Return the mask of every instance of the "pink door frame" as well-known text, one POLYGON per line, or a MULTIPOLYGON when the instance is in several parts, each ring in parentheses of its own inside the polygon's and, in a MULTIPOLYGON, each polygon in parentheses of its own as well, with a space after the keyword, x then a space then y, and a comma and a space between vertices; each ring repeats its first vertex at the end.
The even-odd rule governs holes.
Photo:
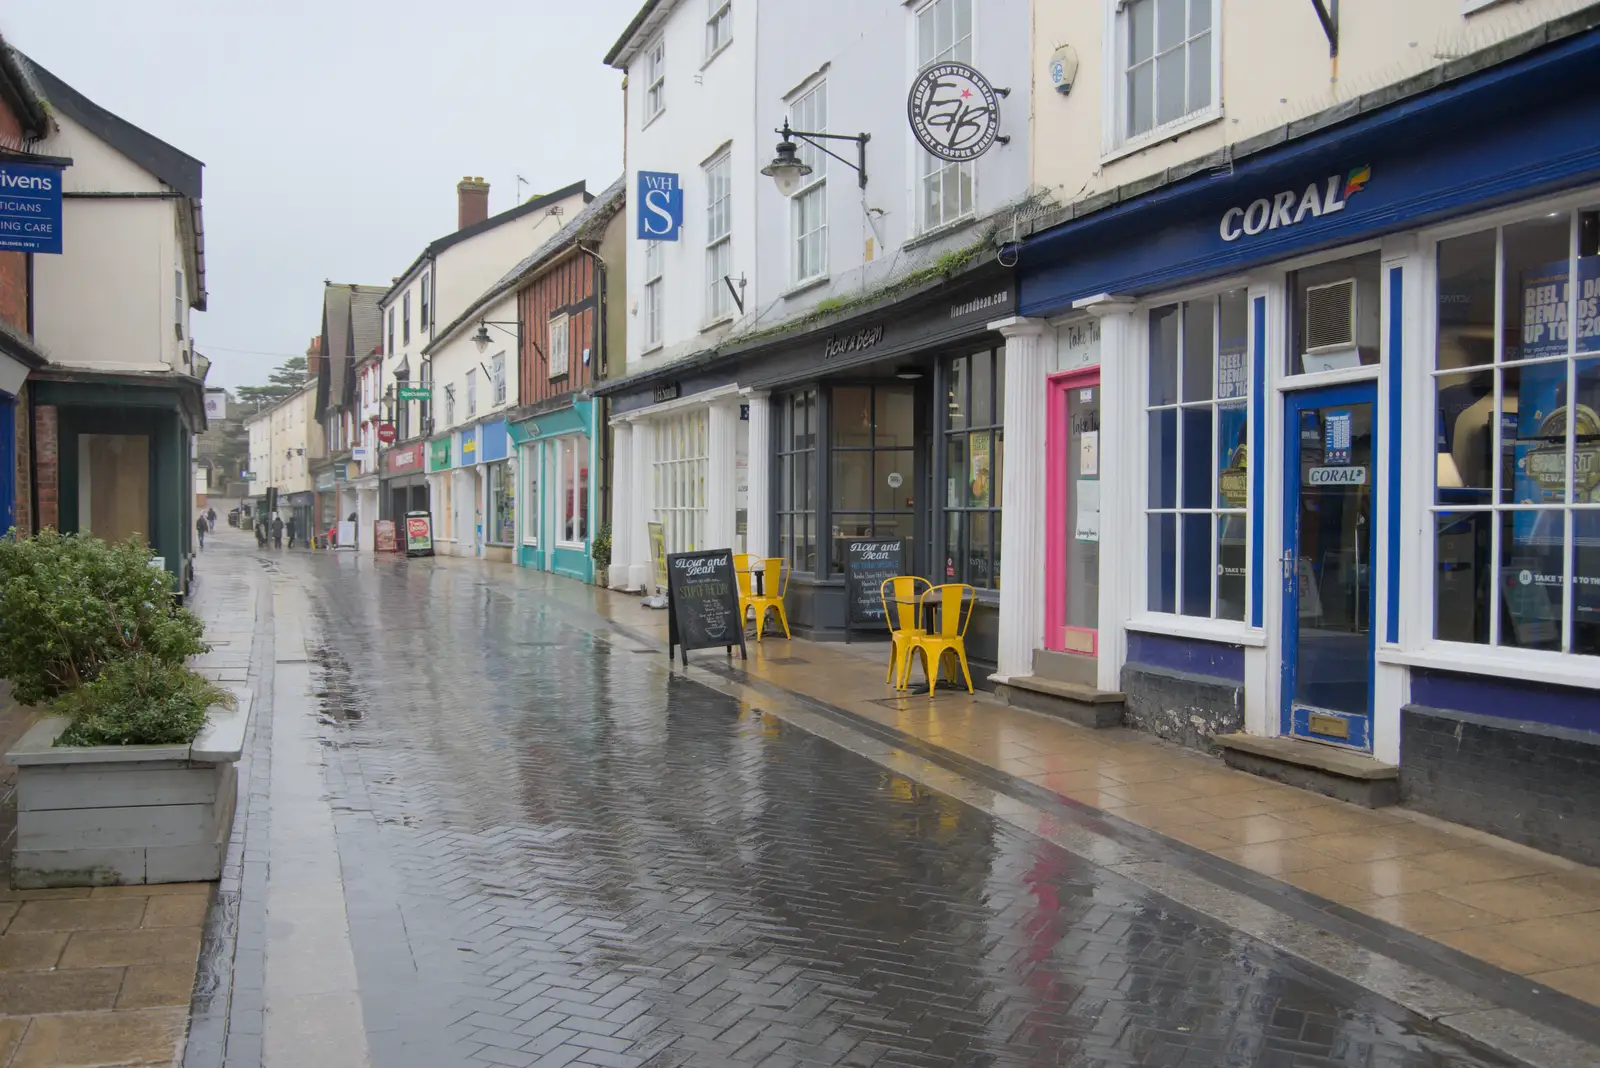
MULTIPOLYGON (((1101 369, 1097 366, 1048 376, 1046 435, 1046 475, 1045 648, 1056 651, 1066 651, 1066 630, 1067 543, 1073 532, 1070 522, 1070 449, 1071 439, 1069 394, 1072 389, 1099 386, 1101 369)), ((1073 628, 1079 635, 1089 637, 1093 655, 1098 655, 1098 631, 1073 628)))

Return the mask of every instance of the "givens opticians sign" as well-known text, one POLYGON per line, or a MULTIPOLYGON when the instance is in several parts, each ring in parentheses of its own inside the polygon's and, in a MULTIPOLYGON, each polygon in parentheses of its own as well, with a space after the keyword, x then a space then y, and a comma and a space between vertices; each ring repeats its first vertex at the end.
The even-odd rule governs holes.
POLYGON ((62 253, 62 170, 58 167, 0 161, 0 249, 7 250, 54 254, 62 253))
POLYGON ((1363 191, 1372 176, 1371 166, 1360 166, 1344 174, 1332 174, 1324 181, 1311 183, 1303 190, 1283 190, 1270 198, 1260 197, 1248 205, 1231 207, 1222 216, 1219 229, 1222 240, 1230 243, 1268 231, 1296 226, 1311 218, 1315 219, 1343 211, 1349 198, 1363 191))

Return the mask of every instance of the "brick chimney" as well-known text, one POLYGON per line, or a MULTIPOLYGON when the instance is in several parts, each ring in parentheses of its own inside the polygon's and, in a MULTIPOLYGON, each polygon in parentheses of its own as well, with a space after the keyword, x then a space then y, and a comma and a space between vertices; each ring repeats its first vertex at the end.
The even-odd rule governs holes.
POLYGON ((320 372, 322 361, 320 336, 314 336, 310 338, 306 353, 308 377, 314 377, 320 372))
POLYGON ((458 231, 484 221, 488 218, 488 202, 489 186, 481 177, 464 177, 458 184, 458 231))

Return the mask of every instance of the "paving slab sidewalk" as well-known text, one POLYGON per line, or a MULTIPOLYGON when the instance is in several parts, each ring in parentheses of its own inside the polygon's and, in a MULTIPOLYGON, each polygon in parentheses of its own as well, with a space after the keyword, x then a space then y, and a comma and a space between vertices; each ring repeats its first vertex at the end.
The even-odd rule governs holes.
MULTIPOLYGON (((1229 769, 1218 759, 1129 730, 1094 731, 1007 705, 990 695, 945 691, 906 697, 885 683, 887 645, 880 643, 837 644, 778 637, 749 643, 750 661, 740 665, 751 677, 815 700, 1049 791, 1082 808, 1115 817, 1317 897, 1376 919, 1592 1005, 1600 1007, 1600 871, 1399 807, 1373 811, 1229 769)), ((666 613, 642 609, 638 598, 573 583, 566 597, 661 645, 666 641, 666 613)), ((702 651, 694 659, 722 658, 702 651)))
MULTIPOLYGON (((9 858, 15 830, 14 767, 1 763, 3 846, 0 850, 0 1066, 7 1068, 70 1068, 171 1065, 181 1056, 195 981, 199 946, 214 883, 202 883, 18 891, 9 889, 9 858)), ((256 593, 250 573, 226 573, 221 562, 210 572, 203 558, 197 568, 201 578, 190 605, 204 621, 213 652, 197 661, 196 668, 228 685, 246 682, 229 678, 241 653, 247 662, 253 635, 256 593)), ((0 740, 14 741, 32 722, 37 713, 7 700, 0 710, 0 740)))

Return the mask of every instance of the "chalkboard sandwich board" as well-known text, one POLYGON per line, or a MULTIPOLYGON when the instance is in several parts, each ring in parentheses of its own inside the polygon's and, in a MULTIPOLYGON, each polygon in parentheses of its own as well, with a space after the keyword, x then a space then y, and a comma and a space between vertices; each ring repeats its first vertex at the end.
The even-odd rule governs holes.
POLYGON ((905 538, 887 539, 855 538, 848 540, 845 546, 845 568, 847 603, 846 638, 848 643, 851 630, 887 628, 881 593, 882 582, 904 574, 905 538))
POLYGON ((743 659, 747 659, 743 623, 738 606, 738 589, 731 550, 724 549, 675 554, 666 557, 669 622, 669 660, 676 649, 687 666, 687 651, 724 647, 730 656, 736 644, 743 659))

